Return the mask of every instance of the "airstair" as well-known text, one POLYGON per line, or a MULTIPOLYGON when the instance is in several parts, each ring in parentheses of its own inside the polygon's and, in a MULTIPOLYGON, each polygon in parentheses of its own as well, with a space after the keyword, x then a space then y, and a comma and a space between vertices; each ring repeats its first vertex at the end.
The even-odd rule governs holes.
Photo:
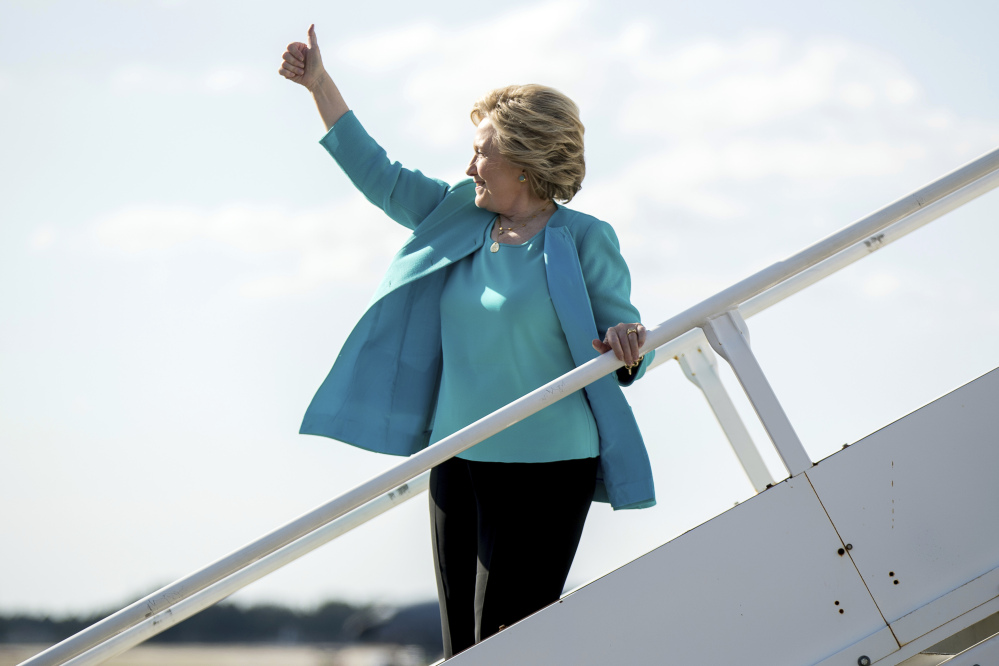
MULTIPOLYGON (((878 666, 995 666, 999 661, 999 370, 995 369, 823 460, 811 461, 751 349, 746 319, 999 185, 999 148, 832 235, 722 291, 649 330, 646 349, 657 348, 657 366, 675 358, 689 378, 701 388, 758 495, 565 596, 561 600, 447 661, 456 666, 656 664, 878 666), (782 481, 772 479, 716 373, 716 353, 730 364, 788 473, 782 481)), ((21 666, 86 665, 102 663, 426 489, 428 469, 622 366, 610 352, 574 370, 238 550, 132 604, 74 636, 23 662, 21 666)))
MULTIPOLYGON (((997 632, 999 613, 999 445, 999 370, 994 370, 626 565, 568 595, 560 601, 448 661, 456 666, 507 666, 511 664, 705 664, 716 665, 819 664, 827 666, 878 664, 936 664, 951 656, 922 654, 960 631, 984 621, 997 632)), ((998 636, 946 663, 999 665, 998 636)))

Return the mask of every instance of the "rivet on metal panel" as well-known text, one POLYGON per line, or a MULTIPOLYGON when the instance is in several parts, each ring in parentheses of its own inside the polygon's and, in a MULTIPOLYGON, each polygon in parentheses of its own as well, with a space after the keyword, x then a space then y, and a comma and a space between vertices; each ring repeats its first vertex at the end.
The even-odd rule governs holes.
POLYGON ((899 580, 897 579, 896 578, 893 582, 894 585, 898 585, 899 584, 899 580))
POLYGON ((864 655, 859 658, 857 662, 859 666, 870 666, 872 660, 868 656, 864 655))
POLYGON ((846 548, 848 551, 853 549, 853 548, 852 544, 848 543, 847 545, 846 543, 846 548))
POLYGON ((846 552, 844 548, 839 548, 837 552, 840 556, 841 556, 845 555, 845 551, 846 552))
POLYGON ((844 609, 840 609, 839 612, 840 614, 844 614, 845 613, 844 609))
POLYGON ((890 576, 888 577, 894 577, 895 574, 894 571, 890 571, 888 575, 890 576))
POLYGON ((834 602, 834 606, 835 605, 839 606, 840 604, 840 603, 838 600, 834 602))

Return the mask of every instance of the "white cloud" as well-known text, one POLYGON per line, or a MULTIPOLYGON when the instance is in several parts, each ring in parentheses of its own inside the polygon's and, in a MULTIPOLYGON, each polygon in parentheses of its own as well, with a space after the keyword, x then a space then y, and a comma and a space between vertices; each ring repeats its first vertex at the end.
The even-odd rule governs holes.
POLYGON ((248 67, 219 65, 198 73, 193 73, 161 68, 146 64, 139 63, 119 68, 110 76, 110 85, 113 90, 122 93, 146 93, 169 94, 203 93, 214 94, 243 93, 256 93, 265 89, 270 83, 269 77, 265 78, 264 73, 248 67))
POLYGON ((266 297, 305 292, 332 281, 347 282, 373 279, 383 270, 408 233, 385 218, 382 213, 358 196, 349 201, 318 210, 299 212, 239 204, 214 209, 142 207, 122 210, 98 221, 93 230, 102 245, 130 255, 146 256, 152 253, 176 255, 206 245, 218 249, 240 252, 256 267, 252 276, 243 280, 240 290, 245 296, 266 297), (286 267, 290 256, 293 268, 286 267))
POLYGON ((190 88, 190 82, 188 78, 178 73, 142 64, 133 64, 118 69, 110 76, 110 84, 113 89, 119 92, 151 91, 166 94, 185 92, 190 88))
POLYGON ((756 69, 771 69, 778 62, 786 48, 785 40, 778 34, 756 34, 735 42, 725 42, 711 38, 703 38, 684 45, 665 49, 657 49, 654 41, 649 40, 645 44, 648 48, 638 52, 636 57, 624 63, 638 78, 659 83, 699 83, 707 77, 719 75, 726 76, 756 69))
POLYGON ((946 110, 940 109, 926 114, 923 119, 925 126, 930 129, 941 130, 949 130, 955 125, 955 119, 952 113, 946 110))
MULTIPOLYGON (((661 200, 669 191, 686 199, 685 207, 716 215, 733 215, 740 208, 712 193, 707 197, 697 189, 733 177, 735 163, 747 170, 740 180, 784 175, 800 183, 834 178, 898 174, 912 161, 946 161, 997 127, 959 128, 945 110, 929 107, 923 100, 918 83, 890 54, 840 39, 798 40, 777 32, 747 34, 734 40, 703 38, 677 45, 657 38, 658 24, 631 22, 594 30, 587 6, 556 2, 509 12, 486 25, 427 23, 359 37, 340 50, 358 68, 394 67, 393 84, 372 92, 364 103, 377 104, 382 94, 396 107, 401 89, 407 111, 399 116, 411 137, 429 147, 467 142, 471 129, 462 122, 475 96, 497 85, 535 80, 568 90, 580 103, 585 121, 617 117, 616 127, 601 127, 641 142, 639 156, 665 156, 668 165, 661 172, 649 171, 661 200)), ((589 190, 604 189, 590 181, 589 190)))
MULTIPOLYGON (((405 64, 412 58, 435 50, 442 37, 440 28, 428 21, 357 38, 346 41, 339 50, 337 60, 351 67, 369 70, 379 70, 390 69, 405 64)), ((320 50, 324 44, 320 39, 320 50)))
POLYGON ((918 89, 914 82, 908 79, 902 78, 887 81, 885 88, 885 92, 887 99, 893 103, 900 104, 904 104, 914 100, 918 93, 918 89))
POLYGON ((865 295, 872 299, 882 299, 894 293, 901 286, 901 281, 898 276, 890 273, 878 273, 867 278, 862 285, 862 290, 865 295))
POLYGON ((47 249, 53 245, 57 238, 57 232, 52 227, 42 227, 35 230, 30 237, 28 243, 31 248, 35 250, 43 250, 47 249))
POLYGON ((622 104, 621 127, 624 131, 650 133, 668 137, 700 135, 713 132, 757 129, 816 113, 863 111, 880 104, 904 105, 918 98, 918 86, 881 54, 856 45, 834 41, 798 45, 779 35, 750 36, 729 44, 707 41, 686 45, 675 53, 645 54, 632 65, 637 87, 622 104))
POLYGON ((924 148, 912 144, 894 145, 887 142, 852 142, 831 138, 808 141, 785 138, 766 140, 747 136, 729 143, 687 142, 662 152, 662 156, 649 157, 633 163, 613 177, 588 184, 586 191, 591 199, 605 198, 618 203, 613 206, 616 218, 633 216, 635 199, 678 207, 705 218, 725 219, 740 215, 753 207, 747 202, 739 202, 725 192, 727 185, 777 179, 806 186, 817 182, 894 173, 903 170, 908 162, 925 156, 924 148), (632 193, 622 202, 621 192, 632 193))
MULTIPOLYGON (((776 234, 787 228, 805 238, 816 218, 824 224, 843 211, 842 193, 849 187, 885 187, 884 203, 897 196, 896 182, 918 184, 963 162, 976 147, 999 139, 999 125, 962 118, 927 103, 916 80, 895 58, 877 49, 839 39, 801 40, 776 32, 746 34, 735 39, 701 38, 678 44, 657 38, 661 26, 649 21, 594 27, 586 5, 560 1, 508 11, 486 24, 428 21, 358 37, 332 49, 335 61, 379 80, 364 92, 364 106, 408 110, 391 118, 416 145, 405 148, 412 152, 469 141, 471 129, 464 121, 475 95, 511 82, 539 81, 567 90, 580 104, 584 118, 612 165, 591 175, 575 205, 613 222, 631 238, 652 239, 659 257, 697 245, 702 222, 723 222, 732 251, 746 254, 761 245, 759 215, 768 215, 764 228, 776 234)), ((294 271, 272 267, 242 285, 245 293, 259 295, 303 291, 371 264, 369 249, 347 229, 333 233, 315 218, 340 216, 341 205, 328 211, 298 214, 233 208, 215 211, 145 211, 131 218, 146 220, 139 227, 123 226, 120 219, 107 219, 102 228, 119 248, 177 247, 197 239, 262 255, 282 251, 295 255, 294 271)), ((120 86, 242 90, 254 79, 247 71, 217 68, 195 80, 140 66, 119 72, 120 86)), ((385 225, 380 213, 364 203, 349 215, 367 216, 376 225, 385 225)), ((376 253, 386 260, 401 237, 376 253)))
POLYGON ((209 71, 202 76, 198 82, 199 88, 207 92, 220 93, 239 92, 244 91, 255 92, 263 88, 263 82, 257 71, 246 68, 234 67, 220 67, 209 71))
POLYGON ((369 34, 348 42, 338 53, 338 57, 365 72, 396 68, 405 76, 401 86, 386 88, 384 95, 396 109, 399 105, 398 93, 402 91, 406 105, 416 111, 402 118, 418 137, 428 145, 458 141, 470 141, 471 127, 454 121, 467 118, 474 96, 470 98, 468 82, 475 82, 476 96, 496 87, 513 83, 542 82, 558 87, 587 79, 591 74, 588 60, 577 56, 578 48, 586 38, 579 26, 586 3, 560 0, 546 4, 508 11, 485 22, 477 21, 473 24, 427 23, 369 34), (552 72, 557 72, 557 80, 552 80, 552 72))
POLYGON ((839 92, 841 98, 847 105, 859 109, 865 109, 871 107, 875 101, 876 95, 870 86, 861 83, 851 82, 842 86, 839 92))
POLYGON ((621 31, 616 40, 610 44, 608 50, 619 54, 625 57, 635 57, 647 48, 653 37, 654 33, 651 26, 645 22, 635 22, 625 26, 621 31))

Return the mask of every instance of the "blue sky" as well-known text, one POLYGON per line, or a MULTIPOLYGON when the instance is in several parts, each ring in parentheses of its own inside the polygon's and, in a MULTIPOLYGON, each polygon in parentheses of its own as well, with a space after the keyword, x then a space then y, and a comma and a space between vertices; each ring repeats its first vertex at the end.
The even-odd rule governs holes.
MULTIPOLYGON (((394 461, 330 441, 296 435, 300 417, 405 234, 359 197, 317 143, 323 129, 307 93, 276 75, 282 49, 315 22, 327 66, 360 119, 397 160, 448 181, 460 178, 469 153, 471 101, 495 86, 532 80, 558 87, 578 101, 587 129, 587 181, 572 206, 614 223, 634 273, 634 299, 649 324, 655 323, 999 145, 994 4, 910 2, 505 3, 498 5, 384 3, 142 2, 6 2, 0 8, 0 446, 0 610, 85 611, 112 605, 185 574, 379 472, 394 461)), ((754 348, 813 459, 821 458, 996 366, 996 199, 992 194, 750 321, 754 348)), ((671 362, 629 391, 656 469, 659 507, 617 514, 595 505, 570 581, 585 582, 752 495, 702 398, 671 362)), ((425 503, 422 497, 238 594, 236 599, 308 606, 330 597, 401 602, 434 596, 425 503)), ((725 377, 774 473, 780 466, 730 375, 725 377)))

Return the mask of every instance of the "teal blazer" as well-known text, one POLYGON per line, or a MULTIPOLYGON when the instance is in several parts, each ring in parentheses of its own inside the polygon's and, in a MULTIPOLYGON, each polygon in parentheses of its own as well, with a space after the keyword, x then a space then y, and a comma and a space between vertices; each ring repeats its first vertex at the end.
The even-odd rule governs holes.
MULTIPOLYGON (((452 186, 389 161, 384 150, 368 135, 352 112, 346 113, 320 142, 369 201, 413 232, 393 260, 370 305, 343 346, 332 369, 307 409, 300 432, 330 437, 372 451, 407 456, 427 447, 431 433, 441 366, 440 297, 450 265, 480 248, 494 214, 474 206, 474 183, 469 179, 452 186)), ((630 276, 611 225, 593 217, 559 206, 544 229, 546 271, 550 297, 577 367, 598 356, 590 342, 616 323, 641 321, 630 301, 630 276)), ((584 388, 597 427, 601 446, 596 501, 609 501, 615 509, 644 508, 655 504, 651 467, 639 428, 619 385, 639 379, 653 356, 651 351, 633 377, 612 373, 584 388)))

